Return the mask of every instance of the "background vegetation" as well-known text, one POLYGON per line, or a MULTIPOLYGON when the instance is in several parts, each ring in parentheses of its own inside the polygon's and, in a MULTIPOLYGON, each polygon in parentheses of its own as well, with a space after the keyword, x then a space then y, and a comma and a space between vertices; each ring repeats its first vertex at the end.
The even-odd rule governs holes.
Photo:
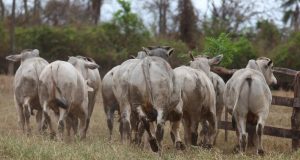
POLYGON ((299 45, 300 41, 299 23, 300 19, 299 5, 300 1, 296 0, 279 0, 283 14, 282 21, 284 25, 280 26, 267 18, 256 18, 264 16, 265 12, 255 12, 255 5, 238 0, 230 0, 208 1, 209 7, 207 13, 201 14, 195 9, 192 0, 179 0, 175 1, 165 0, 144 0, 143 9, 157 17, 150 25, 143 21, 137 13, 132 12, 130 0, 117 0, 120 9, 115 12, 109 21, 101 21, 101 7, 105 0, 49 0, 45 1, 35 0, 13 0, 12 6, 5 6, 5 0, 0 0, 0 73, 6 73, 8 64, 4 57, 12 53, 17 53, 24 49, 36 48, 40 50, 41 56, 51 61, 58 59, 66 60, 69 55, 82 55, 94 58, 101 65, 103 73, 128 58, 129 55, 135 55, 143 46, 160 45, 168 45, 174 47, 176 51, 170 63, 174 66, 185 64, 189 61, 187 54, 191 49, 196 54, 206 54, 211 55, 224 54, 224 60, 221 65, 230 68, 239 68, 244 67, 248 59, 263 56, 267 56, 273 59, 276 66, 300 69, 300 49, 299 45), (171 12, 171 6, 175 2, 176 12, 171 12), (250 22, 255 25, 246 25, 250 22), (17 3, 20 8, 15 8, 17 3))

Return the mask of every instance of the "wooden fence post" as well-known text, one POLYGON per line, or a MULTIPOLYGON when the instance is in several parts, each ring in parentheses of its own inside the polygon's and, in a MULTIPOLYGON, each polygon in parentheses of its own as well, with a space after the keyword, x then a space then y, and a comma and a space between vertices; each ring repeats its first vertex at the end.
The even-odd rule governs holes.
MULTIPOLYGON (((300 131, 300 102, 300 73, 297 73, 295 77, 294 90, 294 95, 293 112, 291 118, 291 127, 293 131, 300 131)), ((292 150, 294 151, 300 148, 300 142, 299 138, 293 137, 292 140, 292 150)), ((294 135, 296 134, 295 132, 294 135)))

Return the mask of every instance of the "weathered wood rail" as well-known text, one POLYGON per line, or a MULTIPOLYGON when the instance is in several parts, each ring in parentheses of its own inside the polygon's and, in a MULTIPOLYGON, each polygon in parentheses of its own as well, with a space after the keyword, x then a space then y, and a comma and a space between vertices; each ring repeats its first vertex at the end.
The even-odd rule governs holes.
MULTIPOLYGON (((289 129, 285 128, 281 128, 270 126, 265 126, 264 131, 264 135, 286 138, 292 139, 292 150, 296 150, 300 148, 300 72, 291 69, 276 67, 274 67, 274 72, 294 77, 294 97, 292 98, 289 97, 273 96, 272 100, 272 104, 275 105, 279 105, 285 107, 289 107, 293 108, 293 111, 291 117, 291 128, 289 129)), ((229 112, 225 111, 225 121, 221 121, 219 125, 219 129, 224 129, 225 131, 225 141, 227 141, 228 134, 228 130, 235 131, 231 124, 232 123, 228 121, 228 113, 229 112)), ((233 74, 235 70, 230 70, 218 67, 211 70, 219 74, 228 75, 233 74)), ((249 134, 254 133, 255 129, 255 125, 247 124, 247 131, 249 134)))

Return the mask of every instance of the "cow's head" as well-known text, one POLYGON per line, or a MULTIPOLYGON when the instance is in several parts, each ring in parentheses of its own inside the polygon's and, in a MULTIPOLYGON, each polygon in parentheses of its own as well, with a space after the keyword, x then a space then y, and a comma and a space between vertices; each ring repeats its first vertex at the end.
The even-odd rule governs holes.
POLYGON ((209 56, 203 55, 199 55, 195 57, 193 56, 191 52, 189 52, 190 58, 191 58, 190 65, 191 67, 195 69, 199 69, 203 71, 209 76, 210 72, 210 66, 219 64, 221 61, 223 57, 223 55, 221 54, 216 56, 212 58, 207 57, 209 56))
POLYGON ((28 49, 24 50, 19 54, 13 55, 11 55, 7 56, 6 59, 11 61, 16 62, 20 61, 22 62, 26 60, 27 59, 35 57, 39 57, 39 50, 37 49, 32 49, 34 50, 28 49))
POLYGON ((166 60, 168 60, 168 59, 172 54, 174 52, 174 48, 167 46, 153 46, 149 47, 143 47, 143 51, 147 54, 142 56, 144 56, 148 55, 149 56, 155 56, 160 57, 166 60))
POLYGON ((268 85, 273 84, 277 84, 277 80, 274 75, 273 72, 273 63, 271 59, 265 57, 261 57, 256 60, 257 61, 253 60, 249 60, 246 68, 249 68, 254 69, 260 71, 263 75, 268 85))
POLYGON ((99 64, 98 66, 91 58, 88 58, 80 56, 75 57, 71 56, 68 61, 70 63, 81 73, 85 80, 88 80, 89 79, 88 74, 88 69, 95 69, 99 68, 99 64))

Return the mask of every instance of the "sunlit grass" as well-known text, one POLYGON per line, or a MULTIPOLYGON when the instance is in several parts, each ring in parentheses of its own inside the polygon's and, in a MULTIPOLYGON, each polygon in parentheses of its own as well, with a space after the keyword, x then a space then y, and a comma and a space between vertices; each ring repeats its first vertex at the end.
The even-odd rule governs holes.
MULTIPOLYGON (((121 144, 118 129, 117 117, 115 121, 114 133, 112 143, 108 139, 108 131, 106 125, 106 119, 102 107, 101 96, 99 95, 97 103, 95 107, 90 126, 86 140, 81 141, 74 139, 70 142, 61 142, 49 139, 49 135, 42 136, 38 134, 34 117, 31 118, 31 125, 34 131, 30 137, 22 134, 18 127, 17 116, 13 101, 12 82, 13 77, 0 76, 0 159, 26 159, 34 160, 63 159, 67 160, 98 159, 160 159, 192 160, 195 159, 270 159, 300 159, 300 152, 291 152, 291 140, 266 136, 263 137, 264 146, 267 153, 265 157, 260 157, 255 154, 255 149, 249 149, 244 155, 238 154, 233 154, 232 151, 237 141, 234 132, 230 132, 228 142, 224 142, 224 130, 219 135, 216 147, 211 150, 206 150, 196 147, 189 147, 184 151, 177 151, 172 144, 170 139, 168 125, 167 123, 163 146, 163 152, 161 156, 152 152, 148 149, 130 144, 121 144)), ((292 109, 286 107, 272 106, 269 118, 266 124, 279 127, 290 128, 290 118, 292 109)), ((292 93, 280 92, 276 92, 277 95, 292 96, 292 93)))

